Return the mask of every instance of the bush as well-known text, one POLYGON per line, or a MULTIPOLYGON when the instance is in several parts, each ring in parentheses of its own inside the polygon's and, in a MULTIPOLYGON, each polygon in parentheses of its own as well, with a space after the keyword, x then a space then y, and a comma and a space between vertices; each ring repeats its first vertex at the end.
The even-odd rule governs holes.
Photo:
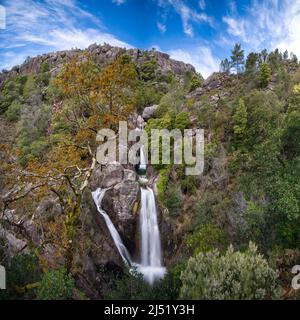
POLYGON ((168 209, 170 216, 176 216, 182 208, 183 200, 180 190, 177 186, 173 185, 171 185, 167 190, 164 199, 164 204, 168 209))
POLYGON ((41 277, 42 273, 38 260, 36 256, 32 254, 24 254, 13 257, 9 264, 6 265, 7 281, 7 290, 1 291, 0 289, 0 299, 29 299, 35 298, 35 289, 31 290, 22 292, 18 291, 17 288, 21 288, 27 285, 30 285, 39 282, 41 277))
POLYGON ((189 259, 186 270, 182 272, 181 279, 183 284, 180 293, 181 298, 186 299, 204 299, 227 300, 272 299, 279 298, 279 289, 276 272, 269 266, 267 261, 261 255, 257 253, 257 247, 251 242, 246 252, 235 252, 232 246, 229 247, 225 255, 221 256, 219 251, 215 250, 207 253, 201 253, 196 256, 189 259))
POLYGON ((191 235, 190 234, 187 240, 187 246, 192 249, 194 254, 198 254, 202 252, 207 252, 212 250, 217 247, 220 248, 226 247, 227 241, 226 235, 225 235, 224 231, 210 223, 198 227, 191 235))
POLYGON ((73 292, 75 288, 74 281, 71 275, 67 273, 64 268, 56 270, 50 271, 44 274, 40 285, 38 290, 37 297, 40 300, 67 300, 72 298, 73 292))
POLYGON ((10 121, 13 122, 18 121, 20 117, 21 109, 22 111, 23 106, 19 101, 15 100, 14 100, 10 106, 8 108, 5 113, 6 118, 10 121))
POLYGON ((149 286, 143 279, 142 275, 136 272, 131 272, 127 271, 123 277, 115 280, 112 287, 111 291, 105 296, 106 299, 113 300, 175 300, 179 298, 179 294, 182 283, 180 279, 180 274, 185 268, 185 263, 179 263, 168 271, 164 278, 156 282, 155 282, 153 286, 149 286))

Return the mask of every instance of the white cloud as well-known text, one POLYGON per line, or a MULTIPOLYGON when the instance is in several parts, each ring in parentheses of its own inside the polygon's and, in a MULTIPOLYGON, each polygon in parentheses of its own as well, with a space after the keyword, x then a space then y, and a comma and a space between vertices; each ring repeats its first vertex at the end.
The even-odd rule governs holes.
POLYGON ((180 15, 182 22, 183 30, 186 35, 190 37, 194 37, 194 30, 193 23, 208 23, 212 28, 214 24, 213 19, 206 14, 204 13, 199 13, 190 7, 185 4, 183 0, 158 0, 158 5, 163 8, 166 8, 170 6, 180 15))
POLYGON ((214 72, 218 71, 220 63, 219 59, 214 56, 210 48, 205 46, 199 46, 192 50, 175 49, 168 51, 168 53, 172 59, 178 60, 193 65, 198 72, 205 78, 206 78, 214 72))
POLYGON ((205 10, 206 6, 206 4, 205 0, 199 0, 199 6, 201 10, 205 10))
POLYGON ((118 5, 124 4, 126 1, 127 0, 112 0, 112 2, 118 5))
POLYGON ((24 57, 37 55, 45 52, 70 49, 75 47, 83 49, 93 43, 101 44, 106 43, 116 46, 129 48, 131 46, 106 31, 101 21, 95 16, 80 7, 75 0, 47 0, 43 3, 32 0, 20 0, 10 1, 6 0, 4 4, 6 8, 7 16, 7 29, 0 33, 0 41, 2 49, 2 54, 0 51, 0 68, 9 68, 24 61, 24 57), (13 49, 15 49, 13 59, 11 54, 13 49), (92 27, 87 29, 85 23, 92 27))
POLYGON ((162 23, 158 22, 157 23, 157 27, 161 33, 165 33, 167 29, 166 25, 162 23))
POLYGON ((228 17, 222 17, 223 22, 225 22, 228 26, 227 32, 231 35, 234 36, 240 37, 244 40, 243 41, 247 42, 247 40, 245 30, 245 24, 244 20, 240 19, 241 20, 237 20, 231 17, 226 16, 228 17))
POLYGON ((300 0, 268 0, 262 1, 256 0, 252 0, 251 5, 246 10, 246 16, 240 17, 237 12, 238 8, 235 2, 231 2, 230 9, 230 15, 226 16, 222 19, 227 25, 227 33, 238 38, 248 46, 249 50, 261 50, 265 48, 272 50, 276 48, 280 49, 282 51, 287 50, 291 51, 300 56, 300 0))

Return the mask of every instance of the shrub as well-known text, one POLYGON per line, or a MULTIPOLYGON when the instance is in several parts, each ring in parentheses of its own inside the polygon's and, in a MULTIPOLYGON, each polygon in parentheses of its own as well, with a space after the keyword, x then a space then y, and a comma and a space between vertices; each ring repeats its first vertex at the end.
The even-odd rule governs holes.
POLYGON ((190 122, 188 114, 185 112, 180 112, 180 113, 176 115, 174 127, 176 129, 184 130, 185 128, 186 130, 190 123, 190 122))
POLYGON ((195 90, 200 87, 201 87, 202 83, 203 85, 203 80, 199 77, 195 75, 194 75, 191 80, 190 87, 190 92, 194 91, 195 90))
POLYGON ((257 253, 257 247, 251 242, 246 252, 235 252, 232 246, 229 247, 225 255, 221 256, 218 250, 211 251, 207 253, 201 253, 196 256, 189 259, 186 270, 182 272, 181 279, 183 284, 180 293, 181 298, 186 299, 205 299, 228 300, 273 299, 279 298, 279 289, 276 272, 269 266, 267 261, 261 255, 257 253))
POLYGON ((6 265, 7 283, 7 290, 0 290, 0 300, 3 299, 9 300, 10 299, 31 299, 35 298, 36 290, 34 289, 27 291, 18 290, 17 288, 21 288, 27 285, 31 285, 39 282, 41 277, 42 273, 38 260, 36 256, 32 254, 21 254, 23 255, 18 255, 12 258, 12 260, 6 265))
POLYGON ((15 100, 14 100, 8 108, 5 113, 6 118, 10 121, 14 122, 18 120, 19 120, 20 114, 23 107, 23 106, 19 101, 15 100))
POLYGON ((164 199, 164 204, 168 209, 169 213, 171 216, 175 216, 178 214, 182 207, 183 199, 180 190, 177 186, 173 185, 171 185, 167 190, 164 199))
POLYGON ((64 268, 56 270, 50 271, 44 274, 42 279, 38 290, 37 297, 40 300, 67 300, 72 298, 73 292, 75 287, 74 285, 74 281, 71 275, 67 273, 64 268))
POLYGON ((192 249, 194 254, 197 254, 203 252, 207 252, 217 247, 221 248, 225 247, 227 243, 227 239, 224 231, 210 223, 208 223, 197 228, 187 239, 187 246, 192 249))

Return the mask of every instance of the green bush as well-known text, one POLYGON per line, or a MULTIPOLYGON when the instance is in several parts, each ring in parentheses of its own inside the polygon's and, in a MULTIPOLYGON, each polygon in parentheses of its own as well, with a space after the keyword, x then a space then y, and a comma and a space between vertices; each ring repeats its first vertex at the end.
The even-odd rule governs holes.
POLYGON ((16 100, 14 100, 8 108, 5 113, 5 115, 8 120, 12 122, 18 121, 20 117, 21 111, 24 106, 18 101, 16 100))
POLYGON ((41 281, 37 294, 37 298, 40 300, 68 300, 72 298, 73 294, 75 288, 74 281, 71 275, 67 273, 64 268, 56 270, 50 271, 44 274, 41 281))
POLYGON ((175 216, 179 213, 182 208, 183 204, 183 198, 181 194, 180 190, 176 185, 172 185, 167 188, 164 198, 164 204, 168 209, 170 216, 175 216))
POLYGON ((174 126, 175 129, 179 129, 182 130, 187 129, 190 124, 189 116, 188 113, 184 112, 181 112, 176 115, 174 126))
POLYGON ((181 298, 187 299, 244 300, 275 299, 279 298, 279 287, 277 283, 277 274, 268 264, 261 254, 257 254, 257 248, 254 244, 250 243, 249 248, 244 253, 237 251, 235 252, 232 246, 229 247, 226 253, 222 256, 218 250, 216 250, 206 253, 201 253, 196 256, 189 259, 186 270, 181 273, 182 287, 180 293, 181 298))
POLYGON ((31 285, 40 281, 42 273, 42 271, 39 265, 39 262, 36 256, 32 254, 23 254, 21 255, 17 255, 6 265, 7 283, 7 290, 0 290, 0 299, 31 299, 35 298, 36 294, 36 289, 32 289, 27 292, 26 290, 22 293, 17 291, 17 287, 21 288, 27 285, 31 285))
POLYGON ((227 246, 227 239, 225 234, 223 230, 217 227, 210 223, 208 223, 197 228, 192 234, 188 236, 187 241, 187 246, 192 250, 195 255, 203 252, 207 252, 212 250, 215 248, 223 248, 227 246))

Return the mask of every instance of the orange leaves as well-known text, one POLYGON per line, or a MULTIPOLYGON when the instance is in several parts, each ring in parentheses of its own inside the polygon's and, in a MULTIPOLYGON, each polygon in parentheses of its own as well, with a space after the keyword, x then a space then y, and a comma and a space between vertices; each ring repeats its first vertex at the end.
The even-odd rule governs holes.
MULTIPOLYGON (((130 57, 124 56, 120 56, 113 62, 101 70, 94 64, 91 56, 87 54, 84 57, 78 56, 72 59, 64 68, 56 83, 63 89, 65 94, 72 102, 72 110, 68 110, 69 116, 69 120, 75 118, 79 128, 79 131, 89 129, 96 132, 104 125, 111 127, 118 123, 121 120, 126 120, 128 116, 136 108, 136 103, 133 97, 134 88, 137 85, 138 77, 134 64, 130 61, 130 57)), ((85 135, 90 136, 88 132, 80 132, 76 139, 81 141, 85 139, 85 135)))

